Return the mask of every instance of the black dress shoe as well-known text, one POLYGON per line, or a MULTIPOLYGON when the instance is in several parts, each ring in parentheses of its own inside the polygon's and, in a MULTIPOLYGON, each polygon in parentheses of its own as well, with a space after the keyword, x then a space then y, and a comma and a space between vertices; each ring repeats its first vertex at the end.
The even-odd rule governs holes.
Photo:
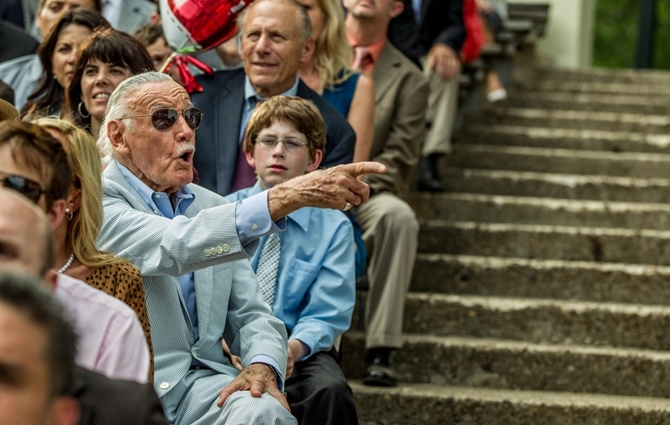
POLYGON ((417 187, 419 191, 440 192, 444 192, 445 188, 437 171, 438 166, 437 165, 438 160, 441 155, 437 154, 433 154, 424 157, 423 156, 419 165, 417 187))
POLYGON ((396 386, 398 381, 396 372, 393 370, 390 357, 391 349, 387 348, 376 348, 368 350, 368 353, 366 361, 366 369, 364 374, 363 383, 364 385, 389 387, 396 386))

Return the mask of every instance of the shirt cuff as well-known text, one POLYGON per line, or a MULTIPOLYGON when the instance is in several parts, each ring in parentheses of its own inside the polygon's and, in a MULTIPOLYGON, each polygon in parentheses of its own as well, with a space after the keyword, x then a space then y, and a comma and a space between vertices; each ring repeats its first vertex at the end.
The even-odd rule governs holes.
POLYGON ((284 384, 283 377, 278 364, 272 357, 266 355, 258 354, 251 358, 250 364, 257 363, 261 363, 265 364, 269 366, 274 370, 277 380, 277 385, 280 392, 284 392, 284 384))
POLYGON ((264 191, 248 198, 236 202, 235 221, 237 231, 240 242, 244 246, 266 235, 279 232, 285 230, 286 226, 286 218, 283 218, 274 223, 271 219, 268 204, 268 191, 264 191))

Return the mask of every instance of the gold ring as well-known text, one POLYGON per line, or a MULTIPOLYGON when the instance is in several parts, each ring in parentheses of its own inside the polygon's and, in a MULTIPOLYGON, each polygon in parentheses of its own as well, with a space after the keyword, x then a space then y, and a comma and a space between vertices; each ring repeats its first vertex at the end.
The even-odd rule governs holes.
POLYGON ((353 205, 349 202, 347 202, 344 208, 343 208, 340 210, 344 212, 348 211, 353 208, 353 205))

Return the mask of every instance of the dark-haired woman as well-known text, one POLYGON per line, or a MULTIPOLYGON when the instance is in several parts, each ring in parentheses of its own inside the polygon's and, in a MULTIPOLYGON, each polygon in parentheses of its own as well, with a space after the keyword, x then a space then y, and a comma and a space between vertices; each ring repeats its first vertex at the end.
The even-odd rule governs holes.
POLYGON ((76 60, 77 49, 92 33, 97 27, 108 26, 107 21, 98 13, 90 10, 82 9, 76 9, 65 14, 58 22, 40 46, 37 53, 43 68, 43 73, 34 92, 29 96, 26 103, 21 109, 22 115, 40 116, 49 115, 60 115, 65 95, 65 89, 69 84, 73 74, 76 60))
POLYGON ((79 55, 66 96, 66 116, 97 138, 109 97, 117 86, 123 81, 131 76, 154 68, 153 62, 146 50, 140 43, 128 34, 110 28, 106 28, 95 32, 85 43, 80 46, 79 55))

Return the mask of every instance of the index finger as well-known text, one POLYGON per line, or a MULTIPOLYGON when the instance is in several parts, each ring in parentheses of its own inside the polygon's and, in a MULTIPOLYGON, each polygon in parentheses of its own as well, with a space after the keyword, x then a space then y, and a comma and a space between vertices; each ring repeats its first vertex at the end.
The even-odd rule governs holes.
POLYGON ((374 173, 377 174, 384 174, 386 171, 386 166, 378 162, 369 161, 360 162, 340 165, 338 167, 343 171, 349 174, 354 177, 357 177, 364 174, 374 173))

